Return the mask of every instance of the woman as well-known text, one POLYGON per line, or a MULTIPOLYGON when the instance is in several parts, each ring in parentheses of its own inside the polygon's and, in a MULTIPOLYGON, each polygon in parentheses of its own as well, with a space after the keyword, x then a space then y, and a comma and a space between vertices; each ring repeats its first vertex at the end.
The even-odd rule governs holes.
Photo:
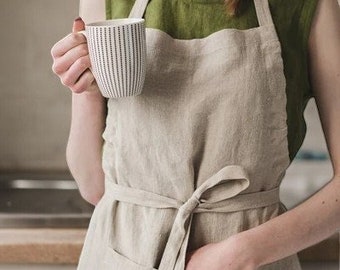
MULTIPOLYGON (((83 197, 96 206, 89 228, 79 264, 78 269, 185 269, 190 270, 301 269, 296 253, 332 235, 340 226, 340 146, 336 138, 340 137, 339 113, 340 103, 340 11, 336 0, 292 1, 265 0, 245 1, 227 1, 230 14, 224 13, 223 1, 193 0, 171 1, 114 0, 106 2, 106 18, 127 17, 144 17, 148 28, 147 37, 148 54, 146 78, 143 93, 137 97, 106 100, 100 95, 91 71, 85 37, 77 33, 85 27, 80 18, 75 21, 72 33, 57 43, 51 50, 54 61, 53 70, 72 91, 72 123, 67 149, 67 161, 83 197), (279 186, 286 170, 302 142, 304 135, 303 109, 311 95, 315 97, 333 165, 334 175, 327 185, 303 203, 288 211, 279 200, 279 186), (240 17, 231 16, 237 5, 240 17), (312 88, 308 88, 308 74, 312 88), (244 31, 229 28, 250 29, 244 31)), ((82 4, 82 16, 86 22, 105 18, 103 5, 92 6, 84 0, 82 4)))

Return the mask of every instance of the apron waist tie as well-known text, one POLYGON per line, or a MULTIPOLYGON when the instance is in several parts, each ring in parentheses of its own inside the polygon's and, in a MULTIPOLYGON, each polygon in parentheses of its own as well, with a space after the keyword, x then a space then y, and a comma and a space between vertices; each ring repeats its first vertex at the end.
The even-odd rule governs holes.
POLYGON ((223 168, 205 181, 196 189, 188 200, 183 201, 168 197, 151 192, 120 185, 109 181, 105 181, 105 192, 111 199, 143 206, 162 209, 167 208, 173 208, 178 209, 158 270, 165 270, 184 269, 186 251, 193 213, 210 212, 232 212, 268 206, 280 202, 279 193, 279 186, 270 190, 255 192, 251 193, 239 194, 243 190, 247 189, 250 183, 249 178, 246 172, 241 166, 235 165, 228 165, 223 168))

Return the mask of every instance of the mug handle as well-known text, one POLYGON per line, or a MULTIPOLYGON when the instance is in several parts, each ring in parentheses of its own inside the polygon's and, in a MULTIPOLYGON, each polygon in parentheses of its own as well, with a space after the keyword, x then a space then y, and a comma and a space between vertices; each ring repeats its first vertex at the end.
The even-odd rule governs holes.
MULTIPOLYGON (((82 30, 77 32, 77 33, 84 35, 87 40, 87 35, 86 30, 82 30)), ((89 68, 92 73, 93 73, 92 67, 89 68)))
POLYGON ((83 34, 87 39, 87 35, 86 30, 82 30, 77 32, 77 33, 83 34))

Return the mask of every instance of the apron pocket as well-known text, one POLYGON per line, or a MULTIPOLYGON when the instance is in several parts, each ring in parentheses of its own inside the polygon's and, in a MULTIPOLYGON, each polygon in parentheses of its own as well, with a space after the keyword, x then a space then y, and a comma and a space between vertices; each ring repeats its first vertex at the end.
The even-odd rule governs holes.
POLYGON ((105 251, 104 260, 105 264, 110 266, 110 269, 114 269, 135 270, 158 270, 155 268, 149 267, 138 264, 135 262, 124 256, 113 249, 109 247, 107 247, 105 251))

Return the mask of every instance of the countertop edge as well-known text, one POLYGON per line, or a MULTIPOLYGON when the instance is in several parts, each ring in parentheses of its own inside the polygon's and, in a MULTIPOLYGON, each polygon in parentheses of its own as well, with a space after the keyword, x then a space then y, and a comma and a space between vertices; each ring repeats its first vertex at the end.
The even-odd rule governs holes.
POLYGON ((0 263, 29 263, 64 264, 77 264, 86 234, 87 229, 0 229, 0 263))
MULTIPOLYGON (((0 263, 24 263, 47 264, 77 264, 85 238, 87 229, 0 229, 0 263)), ((298 252, 299 259, 302 261, 339 261, 339 232, 330 237, 302 251, 298 252)))

